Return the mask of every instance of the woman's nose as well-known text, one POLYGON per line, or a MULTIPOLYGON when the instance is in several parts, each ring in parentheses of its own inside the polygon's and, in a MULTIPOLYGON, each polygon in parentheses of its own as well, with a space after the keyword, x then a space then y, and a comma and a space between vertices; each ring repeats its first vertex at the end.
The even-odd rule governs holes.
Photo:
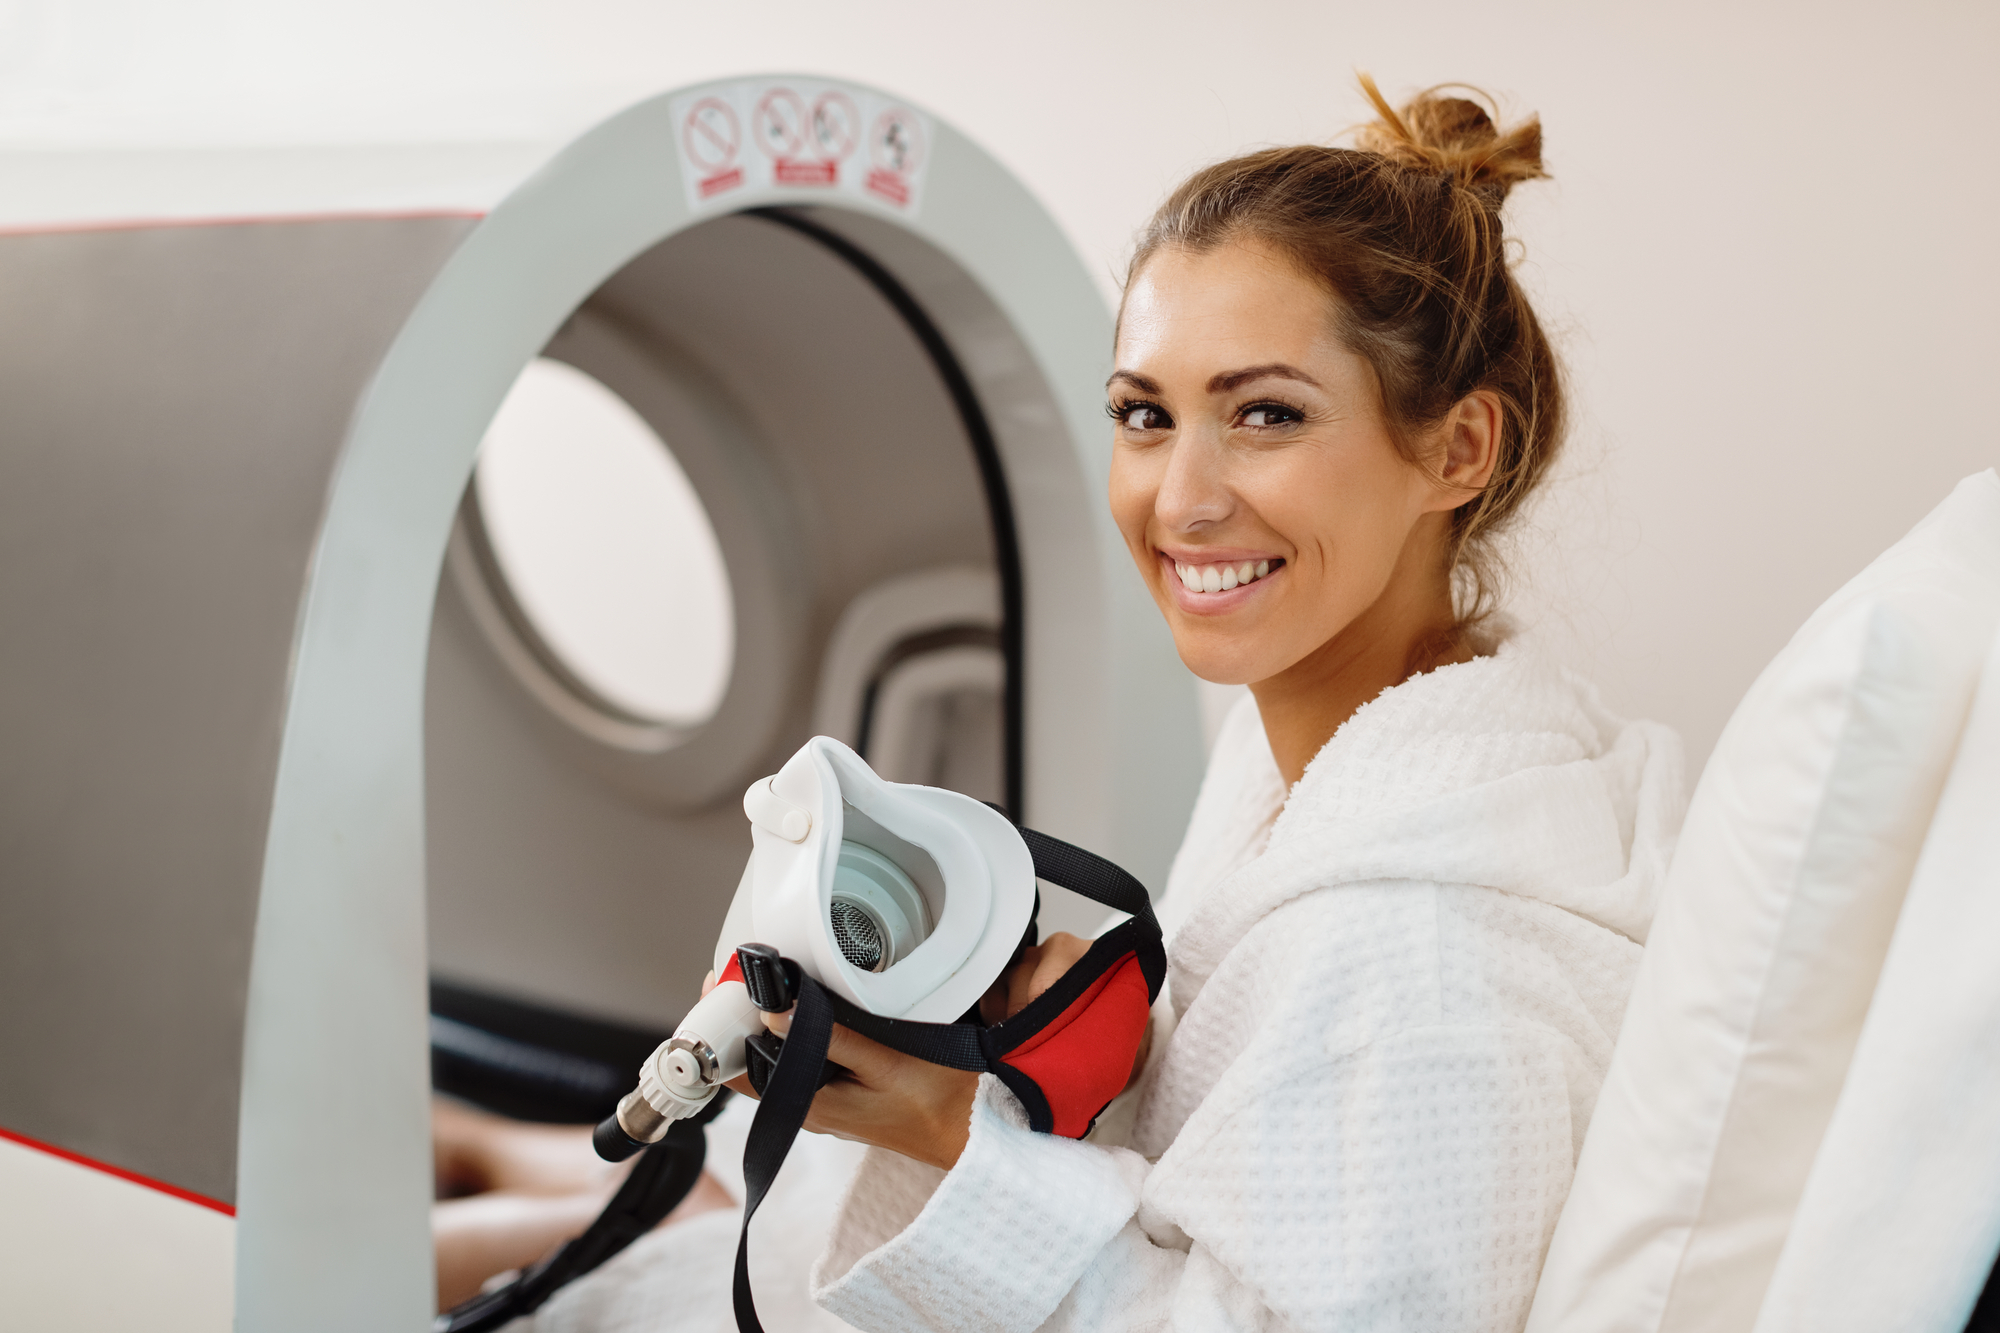
POLYGON ((1189 531, 1225 520, 1234 509, 1234 499, 1226 483, 1221 452, 1216 443, 1191 432, 1175 442, 1155 502, 1155 517, 1170 531, 1189 531))

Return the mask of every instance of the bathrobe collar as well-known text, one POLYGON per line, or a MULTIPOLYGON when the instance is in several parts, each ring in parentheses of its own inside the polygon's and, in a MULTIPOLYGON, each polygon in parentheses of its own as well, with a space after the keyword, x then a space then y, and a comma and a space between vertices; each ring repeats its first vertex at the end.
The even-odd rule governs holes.
MULTIPOLYGON (((1543 900, 1643 943, 1657 900, 1682 802, 1678 746, 1662 727, 1622 722, 1604 710, 1593 687, 1511 640, 1490 656, 1439 668, 1392 687, 1358 710, 1321 749, 1283 803, 1261 855, 1197 893, 1171 943, 1169 983, 1175 1010, 1183 1014, 1220 961, 1262 916, 1303 893, 1363 882, 1408 881, 1476 886, 1543 900)), ((1247 790, 1272 796, 1283 789, 1260 733, 1237 760, 1247 790)), ((1256 814, 1238 810, 1232 825, 1256 814)))

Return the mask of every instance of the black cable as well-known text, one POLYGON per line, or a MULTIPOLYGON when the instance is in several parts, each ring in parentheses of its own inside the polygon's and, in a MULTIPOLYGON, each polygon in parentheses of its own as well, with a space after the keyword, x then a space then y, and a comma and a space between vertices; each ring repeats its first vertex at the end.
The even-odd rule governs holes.
POLYGON ((538 1309, 562 1286, 603 1264, 659 1223, 683 1200, 699 1179, 705 1159, 705 1126, 729 1099, 729 1091, 720 1089, 713 1101, 696 1117, 676 1122, 663 1139, 646 1150, 604 1210, 585 1231, 505 1285, 479 1295, 436 1317, 432 1333, 490 1333, 538 1309))
POLYGON ((507 1038, 470 1024, 433 1013, 430 1017, 430 1039, 434 1064, 451 1063, 454 1073, 465 1071, 495 1081, 504 1081, 524 1095, 538 1094, 546 1101, 594 1106, 606 1100, 612 1104, 629 1088, 629 1074, 602 1061, 507 1038))

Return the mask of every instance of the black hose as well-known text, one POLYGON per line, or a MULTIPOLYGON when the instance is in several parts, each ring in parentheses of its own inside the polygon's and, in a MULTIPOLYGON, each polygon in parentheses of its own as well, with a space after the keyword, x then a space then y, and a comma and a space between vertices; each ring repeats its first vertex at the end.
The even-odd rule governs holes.
POLYGON ((602 1265, 664 1219, 688 1194, 699 1179, 705 1159, 705 1126, 731 1097, 727 1090, 719 1090, 714 1100, 695 1117, 677 1122, 641 1157, 607 1207, 585 1231, 505 1285, 479 1295, 436 1317, 432 1333, 489 1333, 535 1311, 564 1285, 602 1265))
POLYGON ((618 1069, 602 1061, 557 1051, 504 1037, 460 1021, 432 1013, 430 1020, 430 1038, 434 1062, 451 1063, 511 1083, 526 1093, 535 1092, 551 1100, 595 1105, 609 1099, 614 1103, 628 1088, 631 1071, 618 1069))

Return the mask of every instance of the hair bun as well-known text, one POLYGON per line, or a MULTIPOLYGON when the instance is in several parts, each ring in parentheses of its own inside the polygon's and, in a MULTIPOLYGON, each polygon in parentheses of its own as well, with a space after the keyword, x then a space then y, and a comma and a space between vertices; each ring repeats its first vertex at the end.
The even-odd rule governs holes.
POLYGON ((1488 197, 1496 207, 1518 181, 1548 177, 1542 162, 1542 135, 1539 119, 1533 116, 1503 133, 1485 104, 1467 97, 1441 95, 1456 87, 1492 104, 1489 95, 1464 85, 1440 85, 1417 94, 1399 113, 1390 106, 1369 74, 1361 73, 1358 81, 1378 113, 1378 120, 1361 127, 1356 139, 1361 147, 1416 170, 1454 178, 1488 197))

